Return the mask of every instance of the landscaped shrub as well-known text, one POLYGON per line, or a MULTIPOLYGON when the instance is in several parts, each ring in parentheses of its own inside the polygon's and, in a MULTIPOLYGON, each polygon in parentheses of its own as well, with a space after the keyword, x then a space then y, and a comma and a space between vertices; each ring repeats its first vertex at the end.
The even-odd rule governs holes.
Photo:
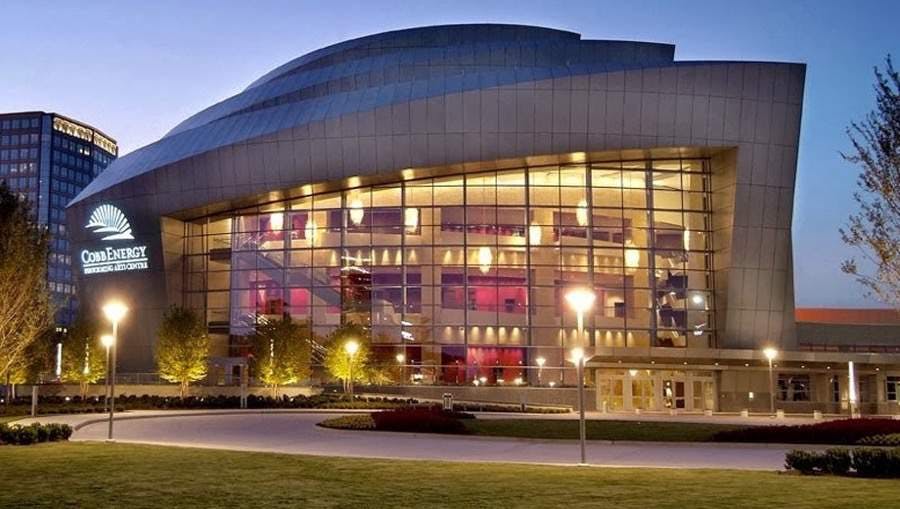
POLYGON ((831 421, 807 425, 783 426, 754 426, 735 430, 721 431, 712 436, 712 440, 724 442, 752 442, 818 444, 852 445, 867 437, 882 434, 900 433, 900 420, 877 418, 866 418, 864 419, 847 419, 831 421))
POLYGON ((852 453, 853 457, 852 464, 858 475, 865 477, 890 477, 895 478, 900 477, 900 448, 894 448, 890 449, 882 448, 855 448, 852 453))
MULTIPOLYGON (((397 397, 358 397, 351 401, 345 398, 343 394, 329 393, 309 396, 284 396, 277 398, 266 396, 249 395, 247 399, 248 409, 309 409, 316 408, 339 409, 387 409, 420 404, 416 399, 397 397)), ((142 395, 123 395, 116 398, 116 411, 135 410, 220 409, 240 409, 240 398, 236 396, 204 396, 174 397, 142 395)), ((41 396, 38 406, 39 412, 44 415, 101 412, 106 411, 103 398, 94 396, 83 399, 79 397, 41 396)), ((454 408, 463 411, 509 412, 522 412, 521 405, 493 403, 457 403, 454 408)), ((20 398, 12 403, 11 415, 26 415, 30 410, 30 400, 20 398)), ((570 410, 560 407, 526 407, 525 412, 548 413, 564 413, 570 410)), ((0 406, 0 414, 5 409, 0 406)))
POLYGON ((796 450, 792 450, 786 453, 785 464, 786 469, 791 470, 796 470, 804 474, 812 474, 816 472, 820 465, 821 461, 819 453, 812 451, 796 450))
POLYGON ((44 424, 34 423, 28 426, 0 424, 0 445, 28 445, 36 443, 55 441, 68 440, 71 435, 73 430, 70 426, 63 424, 44 424))
POLYGON ((848 449, 840 448, 832 448, 826 450, 822 455, 822 469, 823 473, 835 475, 846 475, 851 467, 851 454, 848 449))
POLYGON ((804 474, 821 474, 848 475, 851 469, 855 470, 856 475, 863 477, 900 477, 900 448, 855 448, 851 450, 843 449, 829 449, 823 452, 796 450, 792 450, 786 454, 785 463, 786 468, 790 470, 796 470, 804 474))
POLYGON ((894 433, 892 434, 882 434, 866 437, 858 441, 857 444, 862 445, 895 447, 900 446, 900 433, 894 433))
POLYGON ((849 450, 841 448, 828 449, 823 452, 798 450, 793 450, 787 453, 785 464, 786 468, 796 470, 804 474, 821 474, 846 475, 849 471, 851 467, 851 454, 849 450))
MULTIPOLYGON (((247 399, 248 408, 257 409, 309 409, 313 408, 380 409, 395 408, 419 403, 415 399, 375 397, 369 398, 357 398, 352 401, 346 399, 341 395, 323 394, 310 396, 285 396, 277 398, 249 395, 247 399)), ((132 410, 235 409, 240 408, 240 398, 236 396, 169 397, 144 395, 125 395, 116 397, 116 411, 132 410)), ((38 409, 41 414, 62 414, 102 412, 106 411, 103 399, 96 397, 85 398, 75 397, 65 398, 57 396, 49 396, 40 398, 38 409)), ((19 401, 10 408, 11 415, 26 415, 30 410, 30 402, 19 401)))
POLYGON ((377 431, 394 431, 428 433, 461 434, 467 433, 467 429, 460 419, 468 415, 455 412, 445 412, 437 407, 411 407, 370 413, 377 431))

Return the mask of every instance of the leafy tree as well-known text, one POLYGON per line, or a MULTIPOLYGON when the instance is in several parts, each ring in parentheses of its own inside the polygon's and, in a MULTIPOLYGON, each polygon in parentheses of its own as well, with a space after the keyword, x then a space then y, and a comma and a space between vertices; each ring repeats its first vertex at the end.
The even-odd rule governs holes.
POLYGON ((352 374, 354 382, 367 381, 369 374, 370 353, 369 340, 369 334, 365 327, 349 322, 332 331, 327 340, 327 349, 324 364, 329 373, 334 377, 342 381, 346 393, 349 386, 351 367, 351 358, 344 349, 344 345, 350 340, 355 340, 359 344, 359 348, 352 358, 352 374))
POLYGON ((89 384, 95 383, 105 376, 106 362, 106 350, 100 340, 100 327, 86 308, 82 308, 76 320, 63 343, 62 354, 61 377, 63 381, 70 383, 78 383, 82 398, 86 397, 89 384))
POLYGON ((273 397, 277 397, 279 386, 307 380, 310 375, 312 333, 307 325, 294 322, 288 314, 281 320, 270 320, 258 326, 253 345, 253 360, 258 379, 271 388, 273 397))
POLYGON ((208 367, 209 339, 204 321, 197 313, 190 309, 173 306, 165 313, 159 330, 155 356, 159 374, 163 379, 180 384, 180 397, 185 398, 190 383, 207 377, 208 367))
POLYGON ((853 194, 859 206, 859 212, 850 216, 848 228, 840 230, 843 239, 848 245, 858 248, 865 258, 875 266, 874 273, 863 273, 854 259, 846 260, 841 267, 843 271, 853 276, 873 294, 894 307, 900 310, 900 77, 893 67, 891 57, 887 56, 884 72, 875 67, 876 109, 868 113, 863 121, 852 123, 847 132, 854 149, 851 154, 842 154, 844 159, 861 167, 861 172, 857 181, 858 191, 853 194))
POLYGON ((46 281, 46 272, 48 256, 48 236, 46 230, 34 220, 29 203, 11 192, 5 182, 0 182, 0 379, 8 383, 12 377, 12 367, 21 364, 28 347, 49 328, 53 315, 50 296, 46 281))
POLYGON ((19 384, 40 383, 44 375, 52 370, 55 357, 55 346, 56 342, 53 334, 47 331, 30 344, 23 355, 19 357, 18 361, 14 363, 10 370, 10 384, 19 384))

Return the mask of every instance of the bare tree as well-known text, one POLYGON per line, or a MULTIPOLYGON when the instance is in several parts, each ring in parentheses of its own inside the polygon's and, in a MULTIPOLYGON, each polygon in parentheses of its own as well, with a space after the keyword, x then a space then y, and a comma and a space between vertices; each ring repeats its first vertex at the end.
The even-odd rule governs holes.
POLYGON ((846 260, 842 265, 842 270, 853 276, 874 295, 895 308, 900 309, 900 77, 893 67, 890 55, 887 56, 885 70, 875 69, 876 108, 867 114, 863 121, 852 123, 847 132, 854 149, 851 154, 842 154, 843 158, 861 168, 854 197, 859 206, 859 211, 850 216, 848 227, 840 231, 845 243, 858 249, 875 268, 873 274, 861 271, 855 259, 846 260))

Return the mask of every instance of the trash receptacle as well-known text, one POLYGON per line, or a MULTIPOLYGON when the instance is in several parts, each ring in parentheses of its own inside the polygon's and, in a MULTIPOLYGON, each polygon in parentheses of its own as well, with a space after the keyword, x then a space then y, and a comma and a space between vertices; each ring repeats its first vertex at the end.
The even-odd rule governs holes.
POLYGON ((453 397, 452 393, 444 393, 442 398, 443 404, 443 410, 448 411, 453 411, 453 397))

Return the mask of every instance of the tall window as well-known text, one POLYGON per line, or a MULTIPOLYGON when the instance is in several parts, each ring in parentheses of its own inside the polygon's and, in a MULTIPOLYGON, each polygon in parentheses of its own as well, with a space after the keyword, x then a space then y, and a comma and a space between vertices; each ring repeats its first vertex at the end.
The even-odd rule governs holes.
POLYGON ((519 371, 540 356, 550 365, 564 366, 564 352, 576 342, 576 316, 563 301, 565 289, 576 285, 593 288, 598 300, 585 322, 587 341, 598 346, 637 347, 706 347, 715 345, 709 168, 705 159, 624 161, 545 166, 469 173, 317 194, 202 218, 186 224, 186 300, 207 311, 208 321, 238 342, 251 333, 260 320, 278 319, 285 314, 311 323, 314 331, 324 336, 340 323, 352 321, 370 328, 378 346, 373 352, 391 358, 398 351, 458 383, 519 379, 519 371))

